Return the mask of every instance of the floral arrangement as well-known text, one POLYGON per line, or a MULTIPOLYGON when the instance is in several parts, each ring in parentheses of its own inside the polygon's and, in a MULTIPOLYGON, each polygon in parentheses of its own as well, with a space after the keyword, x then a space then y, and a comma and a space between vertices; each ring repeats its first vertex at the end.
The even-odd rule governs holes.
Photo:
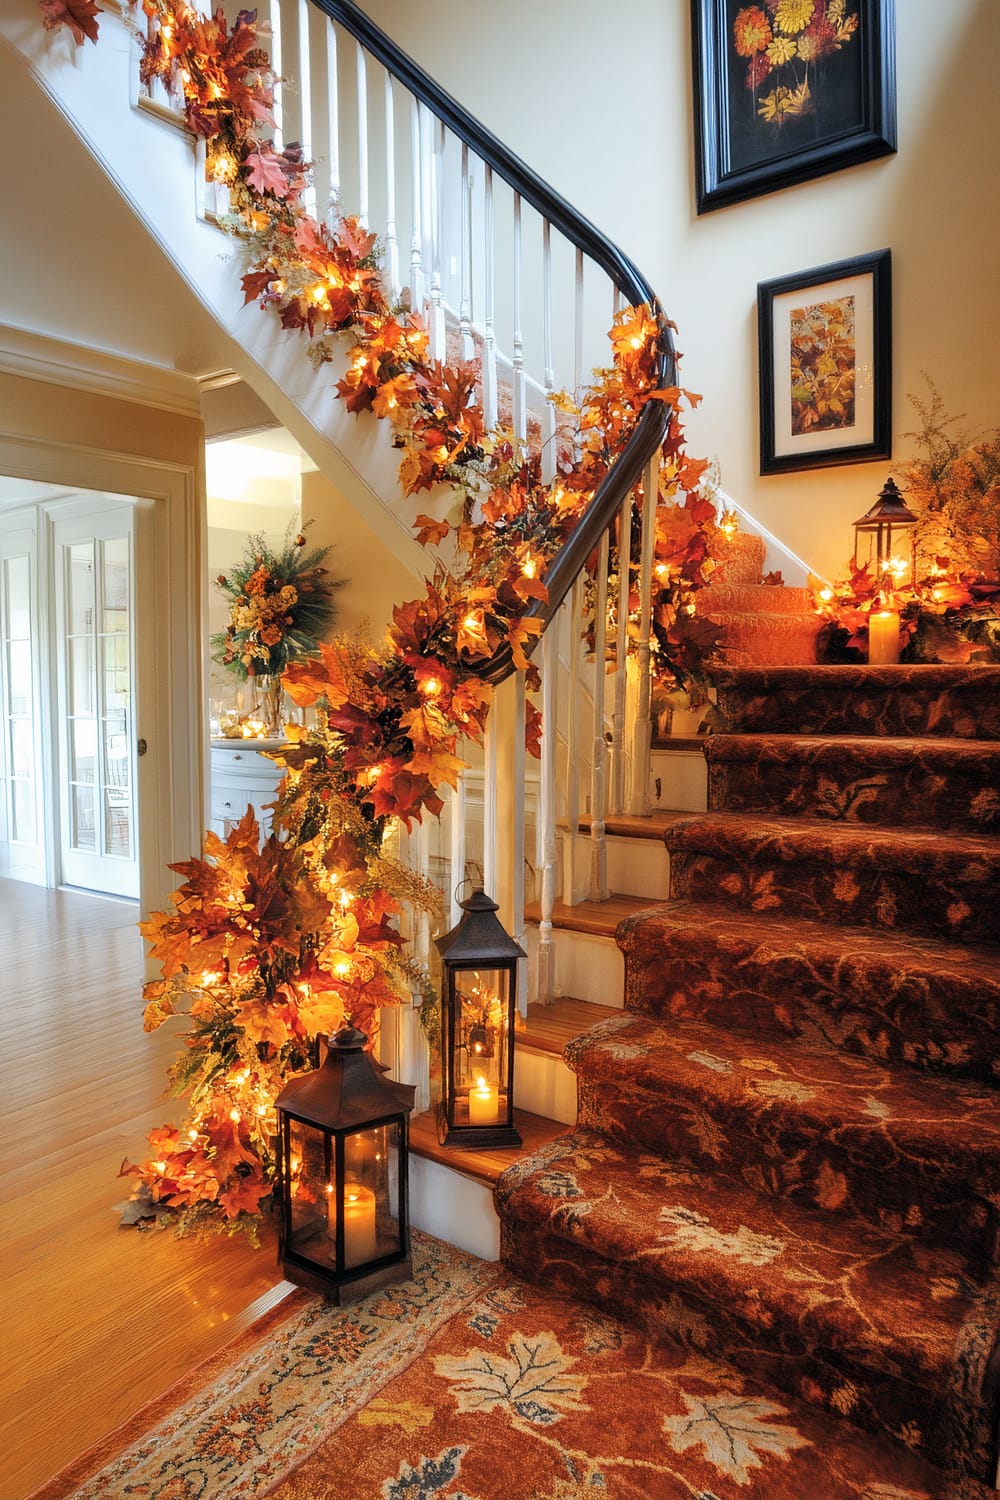
MULTIPOLYGON (((579 399, 557 398, 570 426, 554 481, 543 480, 539 457, 507 430, 487 431, 472 366, 432 362, 423 320, 386 293, 373 235, 350 216, 331 228, 308 215, 301 201, 309 167, 295 145, 278 152, 270 139, 273 76, 253 12, 241 11, 230 29, 221 11, 206 19, 185 0, 143 0, 154 27, 138 34, 143 80, 160 79, 180 97, 189 128, 208 142, 208 171, 230 189, 231 211, 221 222, 246 248, 243 292, 293 335, 306 335, 309 359, 322 366, 345 338, 351 345, 350 366, 336 388, 351 410, 390 422, 405 495, 448 484, 461 502, 455 523, 418 513, 413 524, 422 545, 453 542, 454 568, 436 564, 420 598, 398 605, 381 647, 353 639, 321 640, 317 614, 324 588, 317 554, 273 558, 253 539, 244 566, 221 581, 234 610, 221 650, 238 671, 281 670, 282 685, 298 705, 315 710, 311 727, 293 726, 272 758, 284 767, 271 836, 258 851, 258 830, 249 816, 224 841, 208 834, 204 856, 173 867, 184 878, 169 911, 141 925, 164 976, 144 987, 148 1030, 182 1016, 188 1028, 170 1086, 190 1107, 185 1124, 152 1132, 148 1160, 122 1169, 139 1181, 126 1220, 170 1216, 182 1229, 256 1229, 269 1201, 273 1169, 271 1107, 286 1076, 311 1064, 312 1039, 348 1018, 374 1036, 378 1007, 408 1001, 427 981, 404 956, 397 918, 404 903, 429 910, 437 893, 386 857, 383 840, 393 818, 407 825, 441 809, 440 787, 458 781, 460 741, 480 742, 493 691, 480 674, 499 647, 535 682, 529 652, 543 625, 530 611, 546 601, 545 570, 581 517, 649 399, 667 400, 671 413, 660 461, 654 547, 656 672, 662 684, 694 683, 718 633, 696 617, 694 598, 713 568, 714 507, 697 492, 707 465, 684 454, 680 409, 689 392, 656 389, 659 327, 648 308, 625 308, 613 319, 610 361, 579 399)), ((41 0, 45 26, 70 25, 78 42, 97 39, 97 0, 41 0)), ((530 703, 526 737, 537 752, 541 723, 530 703)))
POLYGON ((293 660, 313 655, 335 620, 333 592, 343 581, 329 581, 323 562, 332 550, 330 546, 307 550, 307 537, 302 531, 293 537, 289 531, 280 554, 273 552, 260 534, 250 535, 243 560, 227 574, 219 575, 215 583, 230 601, 230 619, 225 631, 213 636, 214 659, 244 680, 257 675, 280 675, 293 660))
POLYGON ((937 388, 928 377, 928 398, 907 395, 921 422, 918 430, 904 435, 917 443, 918 456, 897 466, 897 473, 909 507, 917 516, 915 538, 920 577, 901 584, 891 576, 876 578, 869 567, 850 565, 848 577, 832 586, 813 581, 816 610, 827 619, 820 643, 825 661, 853 661, 866 659, 869 616, 873 610, 890 609, 899 612, 902 661, 1000 661, 1000 432, 993 431, 976 438, 956 427, 962 418, 949 416, 937 388))
POLYGON ((810 67, 849 43, 858 26, 858 12, 849 13, 846 0, 764 0, 764 4, 741 7, 733 21, 733 44, 738 55, 747 60, 745 85, 755 95, 769 79, 775 86, 760 98, 756 111, 762 120, 780 126, 785 120, 805 114, 814 107, 809 78, 810 67))

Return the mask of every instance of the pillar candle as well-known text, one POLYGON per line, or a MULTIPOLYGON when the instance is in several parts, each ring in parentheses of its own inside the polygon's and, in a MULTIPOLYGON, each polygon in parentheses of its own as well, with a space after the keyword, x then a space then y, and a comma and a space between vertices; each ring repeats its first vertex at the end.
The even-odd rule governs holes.
MULTIPOLYGON (((376 1201, 374 1193, 359 1183, 348 1181, 344 1188, 344 1264, 346 1268, 374 1259, 377 1252, 376 1221, 376 1201)), ((336 1232, 336 1207, 335 1196, 331 1190, 328 1201, 328 1238, 335 1242, 336 1232)))
POLYGON ((899 612, 887 610, 869 614, 869 642, 868 659, 870 664, 890 664, 897 663, 899 659, 899 612))
POLYGON ((487 1083, 485 1079, 480 1078, 474 1088, 470 1089, 469 1100, 469 1125, 495 1125, 498 1121, 498 1091, 496 1087, 487 1083))

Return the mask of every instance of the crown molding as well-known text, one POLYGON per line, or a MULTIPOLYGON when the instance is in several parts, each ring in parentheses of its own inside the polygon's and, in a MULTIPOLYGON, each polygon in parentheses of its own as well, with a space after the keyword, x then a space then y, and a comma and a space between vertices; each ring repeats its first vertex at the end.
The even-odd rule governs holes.
POLYGON ((67 342, 8 324, 0 324, 0 373, 84 391, 186 416, 201 417, 200 384, 198 377, 67 342))

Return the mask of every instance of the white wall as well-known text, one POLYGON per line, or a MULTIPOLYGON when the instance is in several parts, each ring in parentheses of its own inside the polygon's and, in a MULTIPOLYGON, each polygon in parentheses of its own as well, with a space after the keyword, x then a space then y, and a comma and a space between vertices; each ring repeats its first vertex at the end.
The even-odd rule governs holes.
POLYGON ((757 461, 756 284, 760 281, 888 247, 892 250, 894 287, 893 390, 894 457, 914 451, 903 435, 915 425, 906 394, 925 391, 921 371, 930 373, 951 412, 966 414, 970 427, 997 422, 1000 390, 992 343, 1000 318, 996 257, 1000 216, 996 179, 1000 124, 995 103, 1000 5, 993 0, 896 0, 898 154, 698 217, 695 211, 689 0, 509 0, 501 7, 483 0, 436 0, 429 6, 394 0, 361 0, 362 7, 443 85, 633 257, 678 325, 684 383, 706 399, 688 421, 690 451, 721 459, 723 485, 819 572, 839 572, 852 547, 851 522, 871 505, 890 467, 887 461, 761 478, 757 461))

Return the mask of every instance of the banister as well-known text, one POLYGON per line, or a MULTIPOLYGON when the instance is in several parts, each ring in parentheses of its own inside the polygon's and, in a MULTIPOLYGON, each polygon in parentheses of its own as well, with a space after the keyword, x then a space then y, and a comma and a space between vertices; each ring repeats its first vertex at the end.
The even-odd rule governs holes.
MULTIPOLYGON (((341 26, 518 194, 609 276, 629 305, 647 305, 658 326, 658 359, 654 389, 668 389, 677 383, 677 361, 672 329, 648 281, 624 252, 543 180, 486 127, 434 81, 351 0, 309 0, 314 7, 341 26)), ((664 438, 671 416, 671 404, 662 400, 647 401, 630 436, 597 487, 593 499, 544 575, 549 600, 534 603, 526 613, 549 624, 597 543, 664 438)), ((505 644, 477 671, 484 679, 498 684, 515 670, 510 650, 505 644)))

